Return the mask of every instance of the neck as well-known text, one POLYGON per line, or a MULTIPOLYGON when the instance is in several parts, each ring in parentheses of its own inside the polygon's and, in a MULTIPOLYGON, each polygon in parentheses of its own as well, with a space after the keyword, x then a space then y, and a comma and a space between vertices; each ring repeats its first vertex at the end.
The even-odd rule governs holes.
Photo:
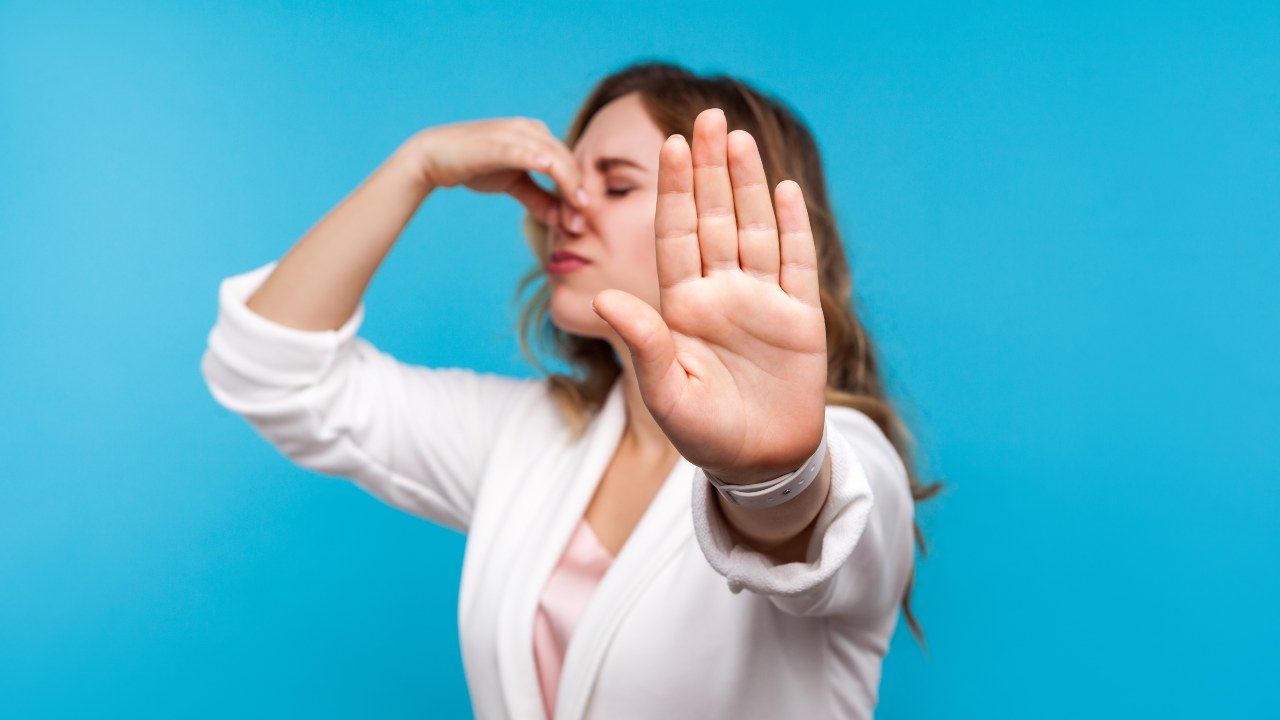
POLYGON ((649 411, 643 400, 630 353, 623 344, 621 348, 615 347, 615 353, 620 361, 622 371, 618 381, 622 383, 626 409, 627 423, 622 440, 624 445, 641 457, 658 463, 674 461, 680 456, 649 411))

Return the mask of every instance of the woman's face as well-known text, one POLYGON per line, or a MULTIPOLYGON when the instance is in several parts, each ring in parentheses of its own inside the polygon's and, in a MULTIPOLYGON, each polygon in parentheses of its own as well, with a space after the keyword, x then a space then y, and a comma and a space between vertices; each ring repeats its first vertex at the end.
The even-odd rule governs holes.
POLYGON ((659 153, 666 136, 649 118, 637 92, 616 99, 599 110, 590 121, 573 150, 583 174, 583 186, 589 197, 588 206, 580 212, 563 201, 560 206, 560 222, 548 230, 549 255, 550 317, 556 328, 571 334, 609 340, 618 348, 624 347, 612 329, 590 307, 591 300, 603 289, 618 288, 658 308, 659 298, 654 231, 659 153), (556 251, 567 251, 588 261, 576 267, 555 262, 556 251))

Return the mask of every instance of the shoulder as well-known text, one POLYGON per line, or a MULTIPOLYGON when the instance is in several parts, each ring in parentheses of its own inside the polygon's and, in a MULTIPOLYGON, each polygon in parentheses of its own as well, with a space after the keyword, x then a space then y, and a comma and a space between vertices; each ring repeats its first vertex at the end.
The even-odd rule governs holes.
POLYGON ((519 377, 467 370, 465 380, 474 384, 477 390, 477 401, 496 422, 508 440, 516 442, 527 440, 543 445, 567 433, 570 429, 568 421, 561 408, 552 384, 547 377, 519 377))

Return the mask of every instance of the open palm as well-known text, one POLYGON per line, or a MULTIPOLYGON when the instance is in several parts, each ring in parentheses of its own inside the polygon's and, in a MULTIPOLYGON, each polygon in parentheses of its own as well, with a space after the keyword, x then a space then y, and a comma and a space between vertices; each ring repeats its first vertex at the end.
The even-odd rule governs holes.
POLYGON ((724 112, 710 108, 696 118, 692 149, 679 134, 666 139, 660 154, 655 228, 661 311, 618 289, 603 290, 592 304, 598 314, 615 329, 633 354, 640 392, 649 411, 681 455, 727 481, 748 482, 771 478, 799 466, 820 444, 824 419, 827 362, 824 318, 819 299, 815 246, 802 193, 795 181, 782 181, 775 190, 776 217, 758 147, 749 133, 739 130, 728 133, 724 112))

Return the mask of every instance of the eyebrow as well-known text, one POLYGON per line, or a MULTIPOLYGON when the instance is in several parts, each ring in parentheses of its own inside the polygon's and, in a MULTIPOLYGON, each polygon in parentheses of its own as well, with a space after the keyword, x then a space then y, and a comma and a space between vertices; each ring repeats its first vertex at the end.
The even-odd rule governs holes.
POLYGON ((648 170, 645 167, 629 159, 620 157, 601 157, 595 161, 595 167, 602 173, 607 172, 615 166, 628 166, 643 171, 648 170))

